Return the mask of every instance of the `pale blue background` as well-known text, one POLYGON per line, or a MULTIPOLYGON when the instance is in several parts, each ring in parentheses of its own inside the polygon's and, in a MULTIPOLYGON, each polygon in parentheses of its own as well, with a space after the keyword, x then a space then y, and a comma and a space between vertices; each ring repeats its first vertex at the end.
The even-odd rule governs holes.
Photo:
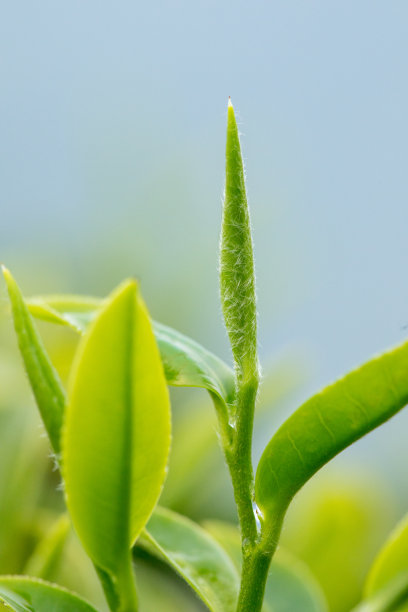
MULTIPOLYGON (((223 179, 226 103, 230 94, 240 119, 256 248, 262 360, 267 361, 289 347, 302 355, 309 374, 301 398, 366 358, 408 337, 408 84, 408 3, 404 0, 235 2, 208 1, 134 2, 58 1, 3 2, 0 19, 0 208, 0 257, 18 274, 28 292, 67 290, 104 294, 128 273, 138 275, 150 309, 157 318, 176 326, 228 357, 228 347, 221 323, 216 268, 223 179)), ((389 425, 346 453, 344 461, 363 456, 379 468, 384 457, 390 467, 407 458, 408 415, 400 415, 389 425)))

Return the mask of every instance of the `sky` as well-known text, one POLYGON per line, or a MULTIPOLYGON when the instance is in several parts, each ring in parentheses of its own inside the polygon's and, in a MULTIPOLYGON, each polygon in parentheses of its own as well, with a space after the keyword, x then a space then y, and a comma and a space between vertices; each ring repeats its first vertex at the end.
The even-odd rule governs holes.
MULTIPOLYGON (((218 298, 217 262, 224 175, 224 155, 227 100, 230 95, 239 118, 254 236, 258 291, 260 354, 265 367, 290 353, 308 372, 303 397, 375 354, 403 341, 408 335, 408 204, 408 127, 407 116, 408 4, 404 1, 242 1, 102 2, 16 2, 4 3, 0 10, 0 214, 0 257, 24 282, 27 293, 63 290, 105 295, 125 276, 137 275, 152 315, 190 334, 227 359, 229 354, 218 298)), ((386 445, 387 435, 395 440, 391 464, 405 443, 402 432, 408 421, 403 414, 386 427, 388 434, 373 433, 371 447, 386 445)))

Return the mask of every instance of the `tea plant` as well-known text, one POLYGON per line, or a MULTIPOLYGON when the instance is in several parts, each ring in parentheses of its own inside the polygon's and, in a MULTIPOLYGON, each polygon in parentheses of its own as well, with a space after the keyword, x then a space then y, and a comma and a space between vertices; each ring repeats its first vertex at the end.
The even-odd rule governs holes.
MULTIPOLYGON (((150 319, 136 280, 126 280, 106 300, 68 295, 41 296, 25 301, 11 273, 3 268, 9 294, 16 333, 25 368, 62 477, 67 509, 76 531, 95 568, 111 612, 136 612, 139 607, 133 564, 134 550, 141 549, 171 567, 188 583, 207 607, 215 612, 253 612, 284 609, 324 611, 327 607, 312 577, 281 550, 272 564, 288 505, 305 483, 334 456, 396 413, 408 403, 408 342, 370 361, 309 399, 277 430, 263 452, 254 477, 252 461, 252 431, 260 378, 258 361, 255 283, 252 241, 239 136, 233 108, 229 102, 226 155, 226 178, 220 249, 220 288, 222 307, 233 356, 234 369, 194 341, 172 329, 150 319), (233 488, 240 528, 209 520, 202 526, 157 504, 166 475, 170 444, 170 406, 167 385, 205 388, 212 398, 217 418, 219 438, 233 488), (32 317, 71 328, 81 336, 66 391, 40 338, 32 317)), ((408 529, 406 520, 378 557, 369 576, 360 612, 408 609, 408 529)), ((89 603, 58 585, 25 576, 0 576, 0 600, 15 611, 96 611, 89 603)), ((46 546, 45 567, 57 556, 69 523, 63 516, 46 546)))

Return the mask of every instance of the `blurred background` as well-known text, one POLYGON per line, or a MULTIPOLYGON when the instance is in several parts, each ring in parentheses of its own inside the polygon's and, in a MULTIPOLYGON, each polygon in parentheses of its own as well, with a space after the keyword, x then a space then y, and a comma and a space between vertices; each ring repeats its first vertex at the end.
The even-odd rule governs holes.
MULTIPOLYGON (((403 1, 264 1, 83 2, 57 3, 45 0, 39 4, 21 1, 3 4, 0 22, 0 126, 0 259, 14 272, 26 295, 66 291, 104 296, 125 276, 136 275, 153 317, 190 335, 227 360, 230 356, 218 298, 217 255, 222 203, 227 98, 230 94, 240 123, 254 236, 258 290, 260 352, 266 384, 256 437, 255 462, 277 425, 312 393, 376 353, 403 341, 408 335, 407 226, 408 90, 406 71, 408 56, 408 4, 403 1)), ((370 560, 398 518, 408 510, 408 487, 406 483, 408 412, 402 413, 342 454, 300 493, 290 512, 282 542, 311 566, 335 611, 347 610, 357 600, 370 560), (348 596, 340 586, 349 583, 348 596)), ((9 441, 0 446, 0 495, 21 510, 7 510, 22 541, 20 557, 11 562, 4 521, 0 541, 0 572, 20 571, 50 524, 47 516, 63 508, 45 441, 41 437, 34 406, 17 356, 2 283, 0 367, 1 437, 9 441), (42 509, 34 532, 30 531, 34 509, 42 509), (12 464, 23 481, 8 478, 12 464), (28 473, 29 465, 41 481, 36 485, 28 473)), ((223 470, 213 470, 220 457, 214 444, 210 405, 204 393, 179 390, 173 394, 175 429, 173 465, 162 502, 199 520, 214 518, 234 520, 232 500, 226 493, 223 470), (197 488, 197 475, 182 473, 183 454, 199 449, 202 478, 197 488), (182 444, 198 429, 211 436, 187 451, 182 444)), ((42 326, 47 344, 61 373, 66 375, 76 340, 72 333, 42 326)))

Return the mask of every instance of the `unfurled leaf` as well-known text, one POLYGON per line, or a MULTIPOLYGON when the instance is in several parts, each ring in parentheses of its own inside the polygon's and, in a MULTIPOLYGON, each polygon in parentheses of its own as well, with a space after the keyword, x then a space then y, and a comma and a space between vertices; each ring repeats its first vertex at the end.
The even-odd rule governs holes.
POLYGON ((235 394, 235 384, 232 370, 220 359, 195 341, 171 328, 160 323, 154 322, 153 327, 159 347, 168 384, 173 386, 196 387, 204 388, 217 396, 227 404, 233 403, 235 394))
POLYGON ((67 504, 76 530, 90 557, 101 570, 116 575, 127 558, 131 546, 146 523, 156 503, 164 481, 170 442, 170 415, 168 393, 158 350, 147 311, 134 281, 128 281, 119 287, 100 309, 81 342, 74 363, 69 385, 69 394, 63 438, 63 470, 67 504))
MULTIPOLYGON (((280 548, 272 561, 268 575, 265 592, 263 612, 291 612, 295 611, 310 612, 327 612, 328 608, 322 590, 313 575, 305 564, 285 550, 280 548)), ((204 526, 224 548, 228 553, 239 571, 241 573, 241 545, 239 532, 236 526, 220 521, 205 521, 204 526)))
POLYGON ((186 580, 212 612, 235 612, 239 586, 238 575, 231 560, 227 554, 214 539, 202 528, 187 518, 162 508, 156 508, 137 544, 172 567, 186 580))
POLYGON ((223 314, 233 353, 238 380, 247 382, 258 378, 257 335, 255 280, 252 241, 249 214, 246 195, 244 171, 237 125, 231 101, 228 108, 226 155, 226 177, 221 236, 220 255, 220 285, 223 314))
POLYGON ((3 600, 10 608, 16 612, 98 612, 95 608, 76 595, 61 587, 38 579, 21 576, 0 576, 0 600, 3 600))
POLYGON ((265 517, 276 524, 281 520, 292 498, 311 476, 338 453, 358 439, 384 422, 405 406, 408 401, 408 343, 372 360, 314 396, 304 404, 282 425, 266 447, 259 463, 256 476, 256 501, 265 517))
POLYGON ((41 339, 35 327, 20 290, 16 282, 9 271, 3 267, 3 272, 11 302, 13 318, 19 346, 29 380, 44 424, 55 452, 58 456, 60 452, 60 433, 63 420, 65 401, 65 394, 57 373, 48 356, 41 339))
MULTIPOLYGON (((166 378, 168 384, 174 386, 198 387, 206 389, 221 399, 226 405, 233 403, 235 394, 235 384, 232 370, 219 358, 190 338, 167 326, 157 322, 152 322, 153 328, 160 352, 166 378)), ((27 301, 28 307, 32 315, 40 319, 50 322, 68 326, 81 334, 85 332, 99 308, 103 305, 104 301, 96 298, 71 295, 50 295, 33 297, 27 301)))
POLYGON ((381 593, 384 599, 384 593, 398 590, 398 585, 400 585, 401 589, 406 591, 405 597, 405 607, 401 607, 401 610, 408 610, 408 515, 406 515, 391 534, 387 541, 377 556, 370 570, 364 590, 364 597, 369 600, 373 599, 381 593))

